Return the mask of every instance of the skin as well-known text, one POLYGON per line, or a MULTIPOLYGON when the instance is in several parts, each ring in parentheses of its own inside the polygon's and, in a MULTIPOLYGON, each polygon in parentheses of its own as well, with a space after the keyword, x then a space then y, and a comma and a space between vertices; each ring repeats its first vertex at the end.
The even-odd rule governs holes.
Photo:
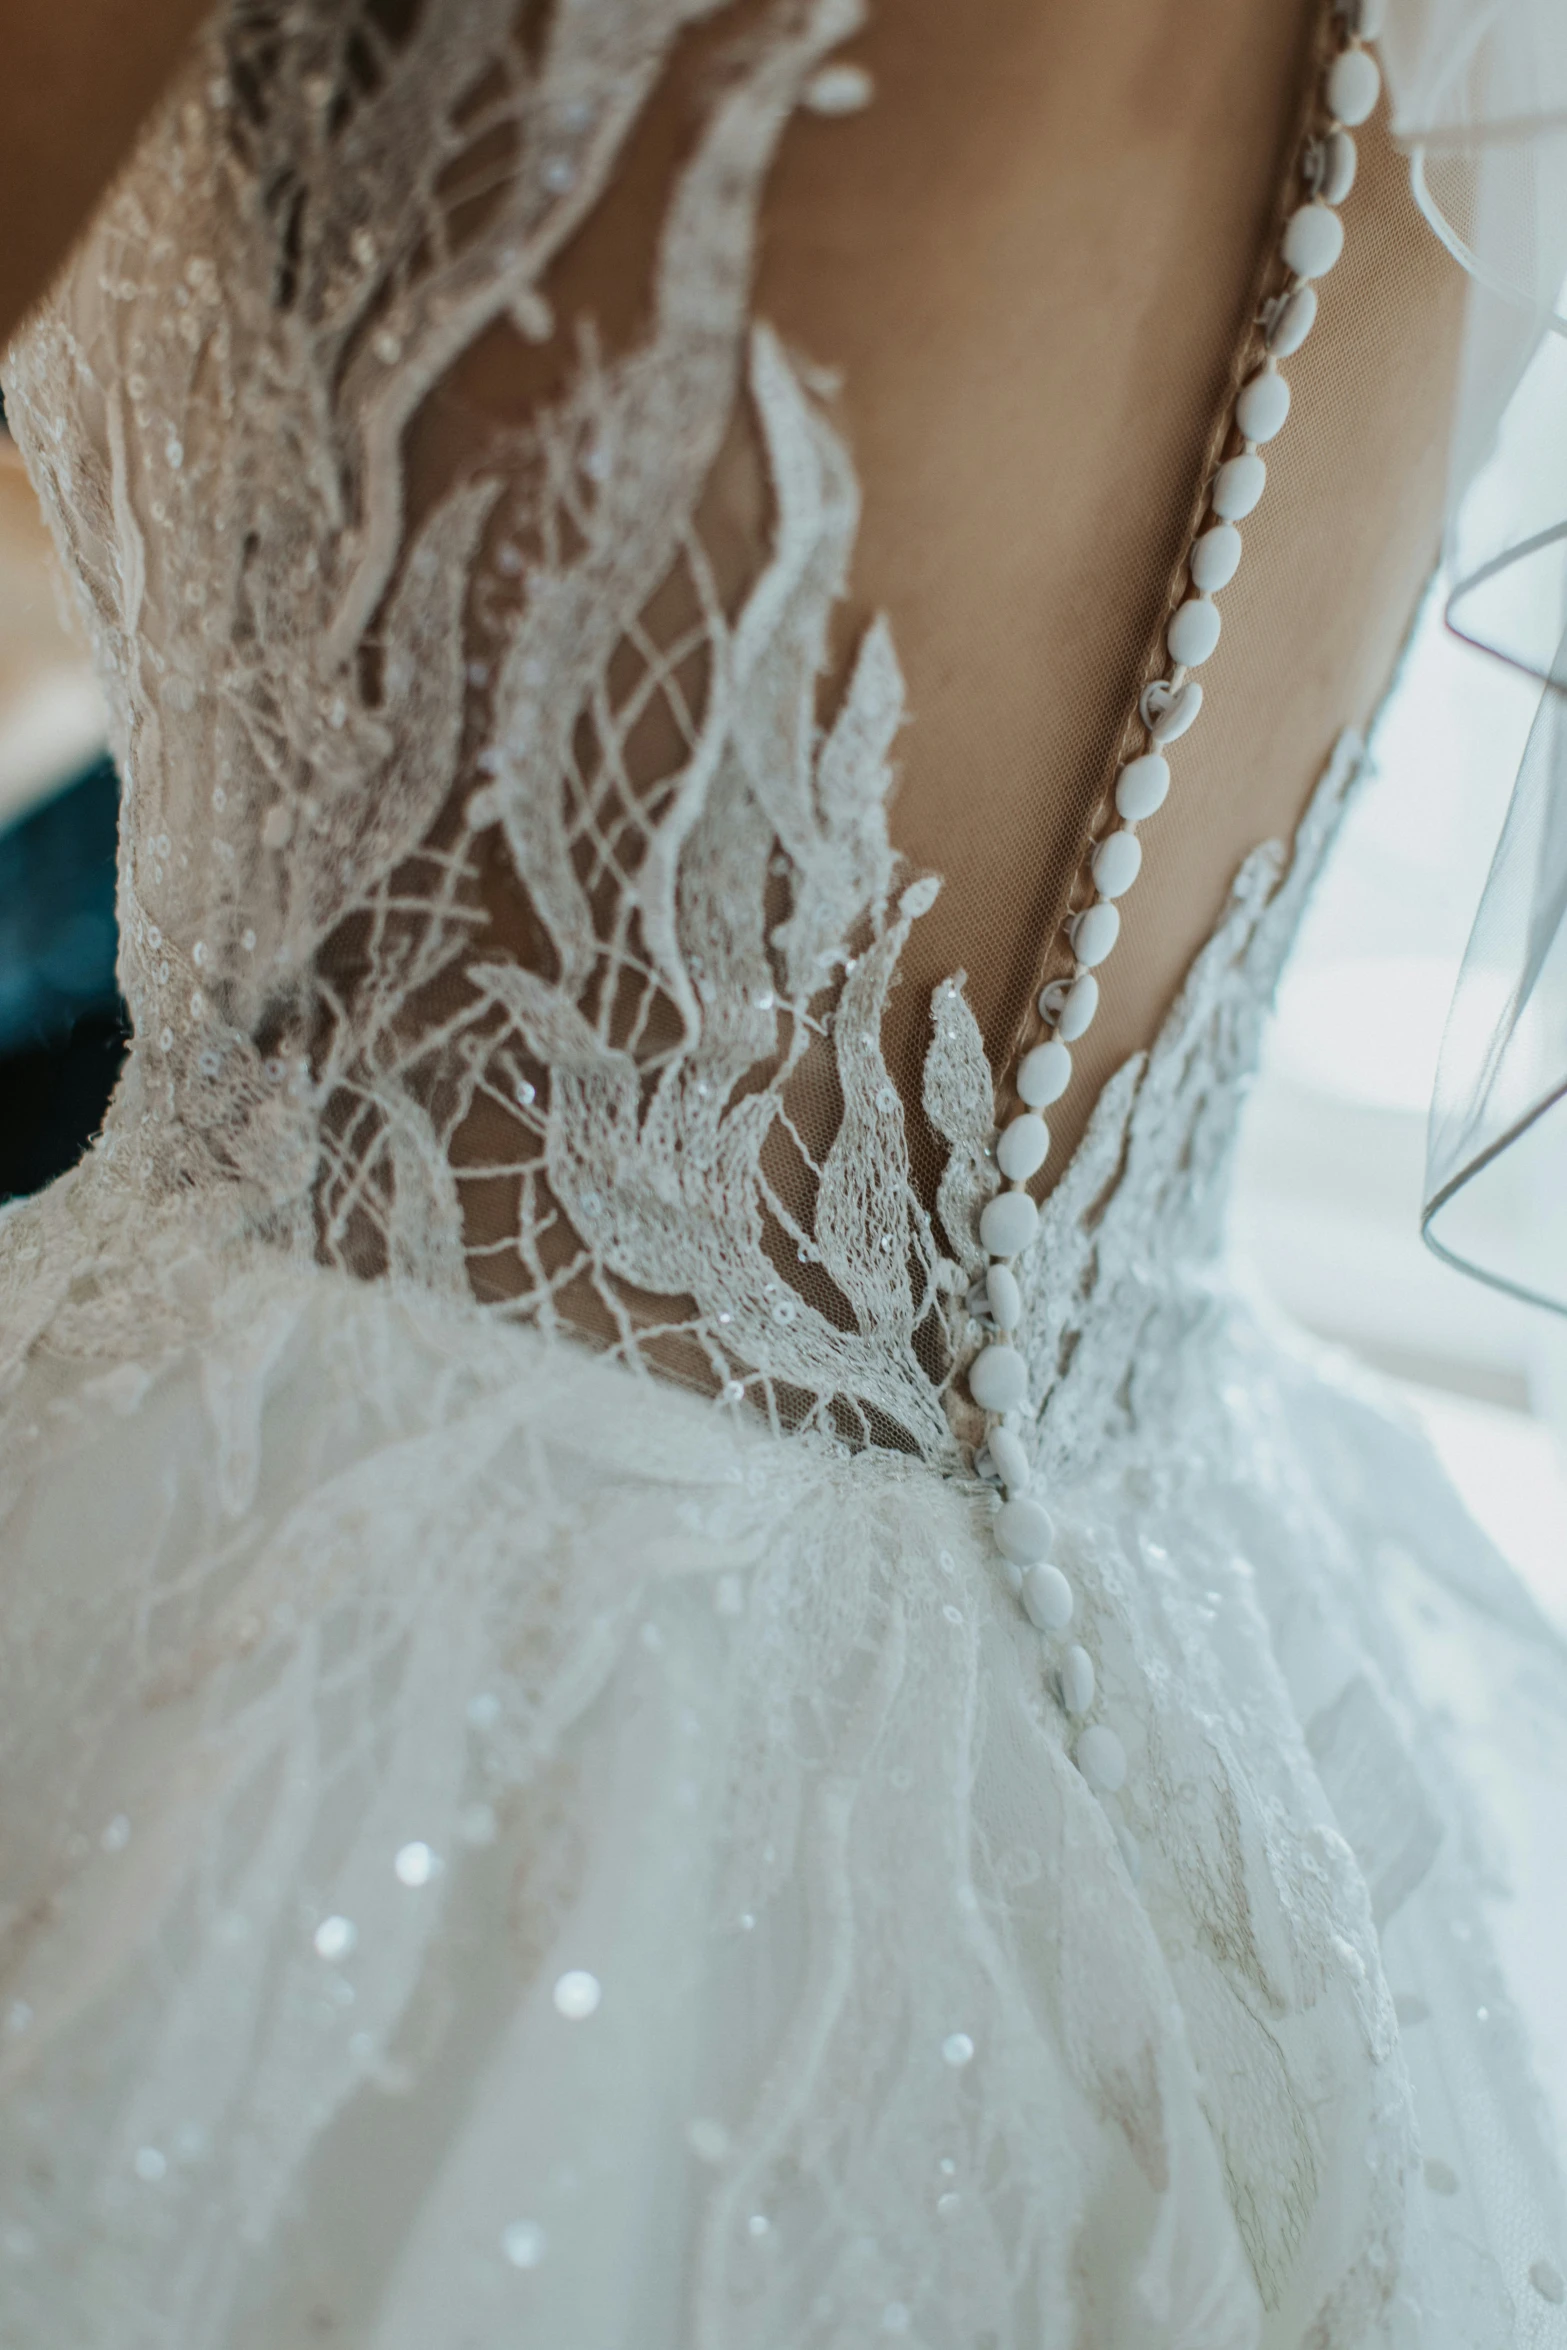
POLYGON ((60 264, 103 190, 128 152, 140 125, 173 71, 193 29, 208 11, 210 0, 0 0, 0 53, 6 61, 0 91, 0 345, 5 343, 60 264))

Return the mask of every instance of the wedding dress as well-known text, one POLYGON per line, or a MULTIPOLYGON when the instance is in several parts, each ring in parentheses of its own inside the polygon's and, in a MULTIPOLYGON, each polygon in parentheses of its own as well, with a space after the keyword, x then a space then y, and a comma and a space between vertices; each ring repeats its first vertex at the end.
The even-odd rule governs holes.
POLYGON ((1364 752, 1343 736, 1292 844, 1252 853, 1156 1040, 1106 1084, 1019 1271, 1030 1406, 1017 1425, 1077 1592, 1074 1636, 1128 1765, 1119 1790, 1084 1777, 1062 1664, 1001 1574, 970 1370, 988 1334, 975 1220, 996 1189, 996 1084, 960 973, 930 995, 919 1103, 904 1104, 880 1041, 901 952, 937 886, 898 867, 886 807, 905 694, 891 631, 869 625, 826 720, 815 699, 858 516, 852 465, 810 376, 748 307, 748 243, 772 149, 858 22, 846 0, 790 0, 754 16, 669 200, 646 339, 579 362, 511 452, 411 501, 399 450, 429 385, 494 320, 546 337, 545 269, 600 190, 696 0, 580 0, 539 26, 509 0, 291 13, 236 0, 7 363, 9 409, 88 611, 126 789, 119 911, 136 1044, 104 1135, 74 1175, 6 1216, 0 1262, 0 2341, 86 2350, 860 2349, 1567 2343, 1567 2243, 1544 2115, 1494 1939, 1503 1754, 1546 1792, 1564 1752, 1562 1643, 1461 1513, 1420 1443, 1237 1296, 1221 1255, 1234 1129, 1275 977, 1364 752), (767 556, 737 598, 719 595, 694 517, 743 378, 774 501, 767 556), (528 905, 530 954, 497 954, 487 913, 506 874, 528 905), (655 706, 678 754, 650 777, 636 730, 655 706), (646 616, 672 574, 683 599, 663 635, 646 616))

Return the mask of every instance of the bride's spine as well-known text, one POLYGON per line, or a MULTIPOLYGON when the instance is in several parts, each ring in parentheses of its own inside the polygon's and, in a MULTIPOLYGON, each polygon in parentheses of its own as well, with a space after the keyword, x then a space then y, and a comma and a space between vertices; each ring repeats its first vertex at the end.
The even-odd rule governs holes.
MULTIPOLYGON (((1072 1585, 1052 1559, 1053 1519, 1031 1488, 1030 1455, 1020 1432, 1028 1409, 1028 1369, 1016 1342, 1024 1301, 1015 1266, 1037 1240, 1041 1216, 1026 1184, 1044 1167, 1051 1143, 1043 1112, 1064 1093, 1072 1073, 1071 1047, 1089 1030, 1101 998, 1098 974, 1120 937, 1123 901, 1143 866, 1140 825, 1159 811, 1171 787, 1170 749, 1190 730, 1202 709, 1203 687, 1194 674, 1217 648, 1222 622, 1216 598, 1236 575, 1244 548, 1239 524, 1257 508, 1267 484, 1266 448, 1288 418, 1292 394, 1281 364, 1302 348, 1318 315, 1317 286, 1340 258, 1345 236, 1339 210, 1357 175, 1355 130, 1371 116, 1380 94, 1380 70, 1365 44, 1379 32, 1384 0, 1348 0, 1335 11, 1344 39, 1323 74, 1321 125, 1309 140, 1301 166, 1306 195, 1287 220, 1280 245, 1287 281, 1261 310, 1259 362, 1237 393, 1228 441, 1233 447, 1210 482, 1203 523, 1186 556, 1188 591, 1166 624, 1167 674, 1148 683, 1137 704, 1146 747, 1120 767, 1112 794, 1116 823, 1091 845, 1087 862, 1094 895, 1065 925, 1071 972, 1043 988, 1037 1007, 1049 1033, 1022 1056, 1013 1082, 1024 1107, 1000 1132, 995 1155, 1004 1184, 980 1214, 979 1238, 988 1259, 981 1306, 997 1333, 968 1369, 969 1392, 986 1416, 986 1435, 976 1466, 1005 1493, 990 1523, 1009 1583, 1042 1636, 1062 1644, 1055 1679, 1061 1704, 1077 1726, 1073 1754, 1085 1779, 1101 1797, 1116 1795, 1128 1775, 1125 1742, 1102 1716, 1095 1661, 1080 1643, 1064 1644, 1076 1610, 1072 1585)), ((1133 1881, 1140 1875, 1140 1851, 1124 1821, 1114 1828, 1133 1881)))

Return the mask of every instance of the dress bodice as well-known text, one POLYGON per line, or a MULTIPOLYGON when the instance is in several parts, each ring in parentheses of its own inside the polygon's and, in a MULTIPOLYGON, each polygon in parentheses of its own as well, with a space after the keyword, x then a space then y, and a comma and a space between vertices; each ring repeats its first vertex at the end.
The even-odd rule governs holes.
MULTIPOLYGON (((8 356, 10 409, 90 624, 125 786, 119 911, 135 1051, 82 1197, 185 1199, 301 1258, 397 1277, 599 1339, 624 1358, 804 1425, 954 1463, 977 1431, 959 1376, 979 1341, 977 1213, 994 1186, 995 1083, 958 974, 935 990, 921 1104, 902 1105, 879 1041, 903 943, 940 884, 898 870, 885 810, 905 694, 890 630, 872 622, 825 719, 818 698, 857 519, 855 475, 809 377, 747 306, 761 183, 794 107, 834 102, 821 72, 859 19, 855 0, 778 0, 730 56, 664 214, 646 333, 620 351, 585 343, 527 425, 478 433, 462 463, 419 463, 421 419, 462 353, 498 333, 524 352, 551 336, 549 270, 596 202, 671 47, 704 0, 602 0, 557 11, 544 38, 505 0, 414 10, 310 2, 281 39, 272 9, 233 8, 213 24, 63 280, 8 356), (739 400, 765 448, 774 508, 769 550, 738 596, 721 595, 703 544, 700 500, 739 400), (526 960, 497 951, 492 914, 503 898, 534 945, 526 960)), ((1139 1327, 1211 1238, 1240 1082, 1301 889, 1355 758, 1341 754, 1288 872, 1260 851, 1157 1045, 1109 1087, 1028 1263, 1024 1339, 1043 1420, 1086 1438, 1124 1392, 1139 1327)))

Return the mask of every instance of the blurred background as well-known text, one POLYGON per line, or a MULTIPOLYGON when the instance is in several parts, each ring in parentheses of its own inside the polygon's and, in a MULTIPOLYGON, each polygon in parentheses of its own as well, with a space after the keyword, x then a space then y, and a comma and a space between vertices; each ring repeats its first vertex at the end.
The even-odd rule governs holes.
POLYGON ((115 982, 114 872, 117 799, 116 775, 103 753, 104 715, 80 643, 67 627, 46 533, 14 445, 0 428, 0 1199, 32 1192, 74 1163, 102 1117, 124 1051, 125 1033, 115 982))

